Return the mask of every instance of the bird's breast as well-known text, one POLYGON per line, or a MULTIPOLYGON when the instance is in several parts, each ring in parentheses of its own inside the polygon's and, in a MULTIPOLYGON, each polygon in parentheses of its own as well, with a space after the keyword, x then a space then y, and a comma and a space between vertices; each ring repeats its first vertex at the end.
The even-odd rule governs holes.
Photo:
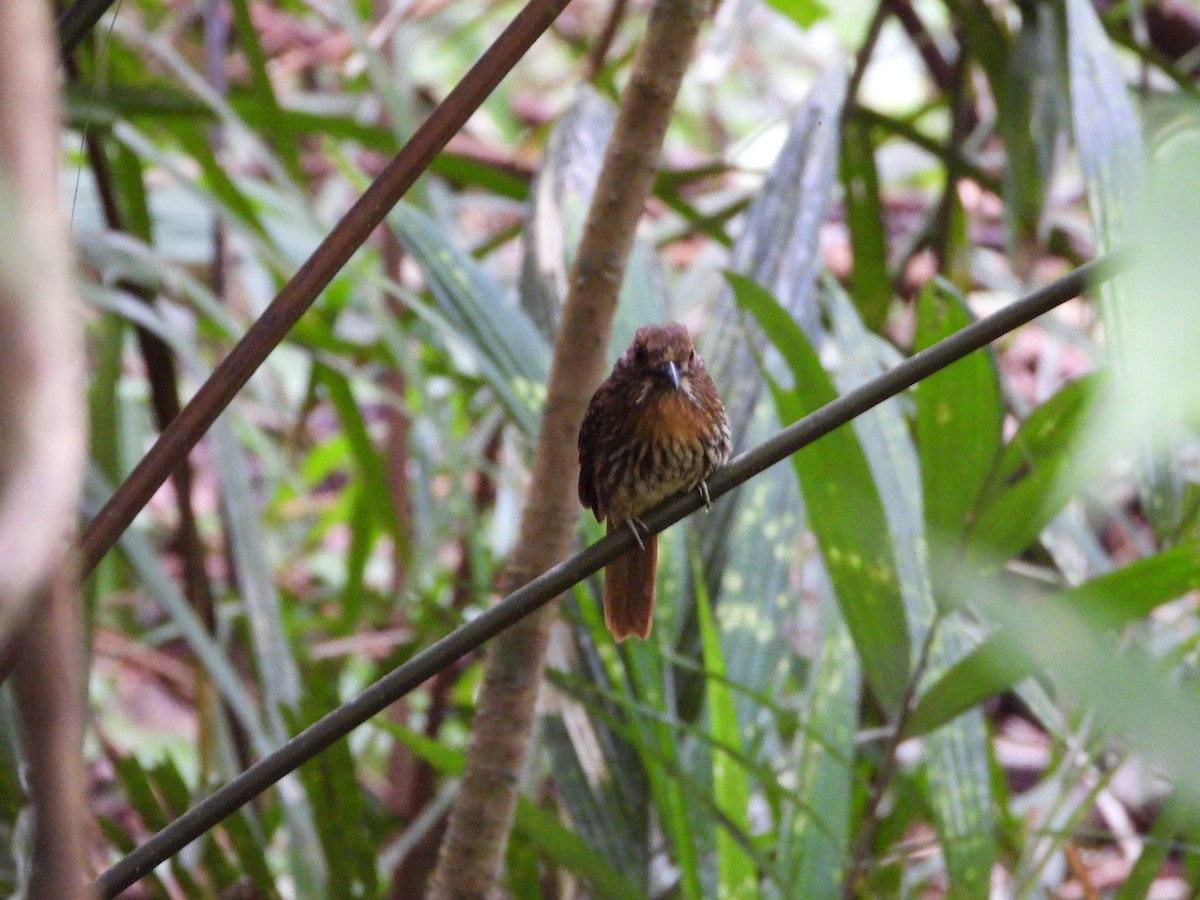
POLYGON ((606 480, 607 507, 612 517, 618 521, 629 515, 636 515, 669 496, 693 488, 711 472, 718 460, 713 459, 712 420, 683 390, 651 397, 636 405, 629 422, 630 427, 623 438, 614 435, 617 452, 613 454, 606 480))
POLYGON ((656 442, 699 440, 704 432, 707 420, 701 408, 683 389, 653 397, 639 406, 636 429, 641 439, 656 442))

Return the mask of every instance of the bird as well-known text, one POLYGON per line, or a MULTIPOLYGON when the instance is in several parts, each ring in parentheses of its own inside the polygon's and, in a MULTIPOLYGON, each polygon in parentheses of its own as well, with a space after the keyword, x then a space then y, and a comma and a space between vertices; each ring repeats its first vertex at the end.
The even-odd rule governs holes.
POLYGON ((647 639, 652 628, 657 564, 657 535, 643 533, 647 530, 637 517, 665 498, 698 488, 709 505, 706 479, 729 458, 731 447, 730 427, 718 392, 684 324, 672 322, 642 326, 590 401, 578 435, 579 471, 578 493, 581 504, 605 524, 608 533, 629 526, 639 545, 606 566, 603 598, 605 622, 616 643, 632 636, 647 639))

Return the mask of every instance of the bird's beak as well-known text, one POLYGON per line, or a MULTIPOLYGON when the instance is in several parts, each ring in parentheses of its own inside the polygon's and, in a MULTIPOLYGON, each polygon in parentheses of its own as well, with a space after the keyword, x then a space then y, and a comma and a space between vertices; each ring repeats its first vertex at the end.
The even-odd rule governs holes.
POLYGON ((678 390, 680 386, 678 369, 675 363, 672 361, 663 364, 657 368, 657 373, 669 380, 674 390, 678 390))

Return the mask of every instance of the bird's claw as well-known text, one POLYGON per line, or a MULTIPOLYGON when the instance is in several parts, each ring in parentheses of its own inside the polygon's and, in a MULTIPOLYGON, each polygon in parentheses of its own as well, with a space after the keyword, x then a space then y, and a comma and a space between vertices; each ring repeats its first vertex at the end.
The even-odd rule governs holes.
POLYGON ((701 480, 698 486, 699 493, 703 499, 705 510, 707 511, 711 510, 712 503, 706 481, 701 480))
POLYGON ((649 533, 648 527, 639 519, 632 516, 626 517, 626 523, 630 529, 638 545, 642 550, 646 549, 641 535, 638 529, 640 528, 649 533))

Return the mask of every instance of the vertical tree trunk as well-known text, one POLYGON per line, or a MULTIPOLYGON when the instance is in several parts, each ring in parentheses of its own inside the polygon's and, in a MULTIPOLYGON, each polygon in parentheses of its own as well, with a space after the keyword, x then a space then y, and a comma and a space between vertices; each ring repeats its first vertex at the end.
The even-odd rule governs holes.
POLYGON ((81 761, 84 696, 76 576, 62 558, 74 526, 84 463, 83 355, 70 282, 70 262, 57 194, 59 124, 56 82, 57 57, 46 3, 0 0, 0 557, 0 646, 19 646, 17 690, 36 826, 30 896, 72 899, 88 896, 83 824, 86 811, 81 761))
MULTIPOLYGON (((545 410, 535 454, 530 493, 522 516, 519 539, 505 575, 504 593, 510 592, 565 558, 573 544, 579 512, 575 486, 578 475, 577 434, 591 394, 603 376, 617 298, 639 218, 651 188, 670 115, 701 26, 709 10, 709 0, 656 0, 625 92, 580 243, 554 349, 545 410)), ((452 813, 430 889, 432 900, 487 897, 497 877, 512 824, 520 778, 531 737, 548 636, 555 606, 542 609, 497 638, 491 649, 472 733, 462 789, 452 813)))
POLYGON ((92 896, 87 879, 88 863, 85 824, 87 818, 85 773, 81 762, 84 730, 83 706, 86 693, 77 578, 73 570, 54 574, 52 582, 38 598, 36 610, 21 635, 14 682, 22 726, 22 741, 28 766, 28 782, 36 816, 33 865, 28 897, 70 900, 92 896))

